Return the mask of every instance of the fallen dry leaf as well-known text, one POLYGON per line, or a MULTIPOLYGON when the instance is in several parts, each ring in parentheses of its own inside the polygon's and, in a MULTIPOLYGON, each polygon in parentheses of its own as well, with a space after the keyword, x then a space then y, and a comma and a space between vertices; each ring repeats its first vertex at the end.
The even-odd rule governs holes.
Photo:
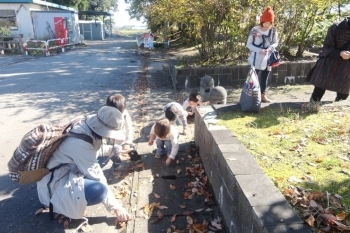
POLYGON ((315 219, 313 215, 311 215, 304 221, 310 226, 314 226, 315 219))
POLYGON ((186 217, 187 223, 192 225, 193 223, 193 219, 189 216, 186 217))
POLYGON ((64 222, 65 218, 66 217, 62 215, 62 217, 61 215, 58 222, 60 223, 60 224, 64 222))
POLYGON ((63 222, 64 229, 68 229, 69 227, 70 219, 65 219, 64 224, 63 222))
POLYGON ((158 209, 167 209, 169 207, 165 206, 157 206, 158 209))
POLYGON ((181 169, 177 169, 177 174, 180 174, 181 173, 181 169))
POLYGON ((159 199, 160 198, 160 194, 159 196, 158 194, 154 192, 153 194, 155 198, 159 199))
POLYGON ((310 200, 310 206, 314 208, 318 207, 317 206, 317 203, 313 200, 310 200))
POLYGON ((35 215, 41 214, 43 212, 44 208, 42 208, 38 209, 35 213, 35 215))
POLYGON ((176 188, 171 182, 170 185, 170 189, 175 190, 176 188))
POLYGON ((284 180, 284 178, 282 177, 275 177, 275 181, 279 183, 282 183, 284 180))
POLYGON ((317 163, 321 163, 325 160, 322 158, 318 158, 314 161, 317 163))
POLYGON ((335 197, 334 195, 330 195, 329 197, 332 203, 338 207, 341 207, 341 203, 339 198, 335 197))
POLYGON ((343 197, 337 194, 335 194, 333 195, 339 199, 342 199, 343 197))
POLYGON ((87 224, 86 224, 82 226, 81 229, 83 232, 90 232, 94 231, 94 230, 91 225, 87 224))
POLYGON ((149 182, 153 182, 154 178, 155 177, 151 176, 149 178, 149 182))
POLYGON ((339 221, 343 221, 347 215, 343 210, 342 212, 336 215, 336 219, 339 221))
POLYGON ((183 209, 187 207, 184 205, 180 205, 180 209, 181 208, 183 209))
POLYGON ((120 227, 120 228, 124 228, 126 226, 126 222, 120 221, 119 222, 117 218, 115 221, 116 221, 116 225, 120 227))
POLYGON ((315 182, 314 181, 313 177, 309 175, 304 175, 307 180, 311 183, 315 182))
POLYGON ((221 224, 218 223, 214 221, 211 221, 211 225, 215 227, 216 229, 221 230, 222 228, 221 224))
POLYGON ((350 226, 347 226, 337 221, 333 221, 334 224, 336 224, 336 226, 334 226, 335 228, 341 231, 348 230, 346 231, 350 230, 350 226))
POLYGON ((151 209, 149 205, 145 205, 144 208, 144 212, 148 217, 151 211, 151 209))
POLYGON ((183 215, 188 216, 194 213, 194 211, 186 211, 182 213, 183 215))
POLYGON ((157 215, 160 219, 161 217, 162 219, 163 215, 160 210, 157 210, 157 215))
POLYGON ((171 217, 171 222, 174 222, 176 219, 177 214, 176 216, 176 214, 171 217))
POLYGON ((291 176, 288 180, 289 182, 294 183, 301 183, 302 181, 302 180, 294 176, 291 176))
POLYGON ((159 217, 151 221, 152 225, 153 224, 158 222, 163 219, 159 217))
POLYGON ((311 166, 317 167, 317 164, 309 162, 306 163, 311 166))

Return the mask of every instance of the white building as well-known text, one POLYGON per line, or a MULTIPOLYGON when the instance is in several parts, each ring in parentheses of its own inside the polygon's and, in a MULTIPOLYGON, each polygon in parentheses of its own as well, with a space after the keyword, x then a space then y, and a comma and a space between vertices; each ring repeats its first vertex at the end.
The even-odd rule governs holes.
POLYGON ((23 33, 24 40, 29 39, 45 40, 55 38, 55 33, 57 39, 57 28, 55 29, 54 17, 61 17, 67 20, 69 26, 70 34, 74 43, 80 43, 81 38, 79 28, 79 22, 78 13, 74 8, 63 6, 48 2, 39 0, 0 0, 0 27, 2 22, 10 22, 12 37, 23 33))

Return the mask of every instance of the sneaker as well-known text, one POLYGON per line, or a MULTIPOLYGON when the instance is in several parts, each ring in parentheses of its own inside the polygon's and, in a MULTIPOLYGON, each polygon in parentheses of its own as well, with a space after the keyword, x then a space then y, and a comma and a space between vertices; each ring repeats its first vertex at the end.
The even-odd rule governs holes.
POLYGON ((159 153, 156 153, 155 156, 155 158, 159 158, 158 159, 162 157, 163 155, 159 153))

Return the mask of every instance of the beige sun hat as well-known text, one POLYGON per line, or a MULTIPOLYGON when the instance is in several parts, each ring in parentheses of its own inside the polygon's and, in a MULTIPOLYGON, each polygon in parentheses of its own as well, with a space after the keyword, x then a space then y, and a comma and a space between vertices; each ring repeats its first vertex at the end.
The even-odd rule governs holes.
POLYGON ((115 139, 122 139, 125 137, 124 134, 123 129, 122 131, 124 124, 124 118, 121 112, 117 109, 113 107, 106 106, 102 106, 98 111, 97 114, 89 115, 86 119, 86 123, 90 128, 92 130, 97 134, 103 137, 105 137, 115 139))

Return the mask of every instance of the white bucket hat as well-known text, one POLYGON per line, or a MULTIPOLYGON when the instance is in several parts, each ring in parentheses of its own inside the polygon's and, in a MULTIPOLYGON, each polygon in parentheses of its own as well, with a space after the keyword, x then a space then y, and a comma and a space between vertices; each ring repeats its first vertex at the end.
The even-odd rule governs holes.
POLYGON ((115 139, 122 139, 125 137, 124 134, 123 129, 122 131, 124 124, 124 118, 121 112, 117 109, 113 107, 106 106, 102 106, 98 111, 97 114, 89 115, 86 119, 86 123, 90 128, 92 130, 97 134, 103 137, 105 137, 115 139))

